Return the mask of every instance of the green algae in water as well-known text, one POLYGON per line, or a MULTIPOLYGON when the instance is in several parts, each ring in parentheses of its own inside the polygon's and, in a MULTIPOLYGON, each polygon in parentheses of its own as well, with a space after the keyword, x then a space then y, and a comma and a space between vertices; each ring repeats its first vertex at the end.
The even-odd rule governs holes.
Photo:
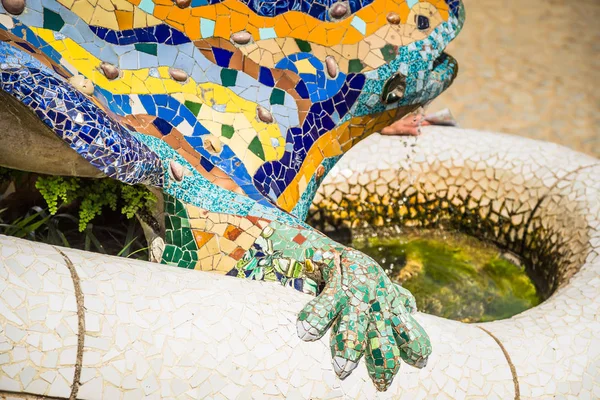
POLYGON ((412 292, 416 299, 420 311, 464 322, 481 322, 508 318, 535 306, 541 302, 533 284, 523 269, 501 257, 501 251, 495 247, 468 236, 440 231, 430 231, 420 230, 391 236, 378 234, 377 237, 366 237, 355 239, 352 244, 356 248, 371 256, 383 266, 390 277, 412 292))

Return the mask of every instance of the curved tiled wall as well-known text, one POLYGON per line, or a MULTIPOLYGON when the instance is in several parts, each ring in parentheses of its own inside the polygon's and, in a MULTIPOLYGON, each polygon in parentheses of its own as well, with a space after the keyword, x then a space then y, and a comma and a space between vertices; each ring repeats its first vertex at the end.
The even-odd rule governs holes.
POLYGON ((523 255, 540 287, 551 297, 541 305, 505 321, 470 325, 422 314, 415 316, 430 335, 434 351, 426 368, 419 370, 404 365, 387 393, 376 394, 363 363, 344 382, 337 379, 331 367, 328 339, 306 344, 295 336, 296 314, 310 297, 279 286, 56 247, 0 236, 0 398, 23 393, 64 398, 281 398, 295 399, 356 398, 450 398, 454 399, 565 398, 595 398, 600 396, 600 261, 600 162, 556 145, 490 133, 430 127, 414 146, 402 146, 407 139, 373 136, 350 153, 328 176, 316 201, 325 210, 317 217, 334 223, 336 217, 379 223, 402 219, 403 223, 456 225, 476 235, 487 237, 523 255), (413 161, 404 166, 408 151, 413 161))
POLYGON ((340 225, 356 226, 362 224, 380 225, 393 224, 429 227, 443 226, 457 228, 478 237, 496 242, 500 246, 520 255, 541 292, 546 297, 563 284, 581 267, 590 251, 590 214, 598 216, 598 211, 590 209, 598 195, 598 179, 593 177, 600 166, 599 160, 553 144, 504 135, 450 128, 425 128, 425 135, 415 140, 374 135, 348 153, 329 175, 317 194, 310 215, 311 222, 322 228, 340 225))

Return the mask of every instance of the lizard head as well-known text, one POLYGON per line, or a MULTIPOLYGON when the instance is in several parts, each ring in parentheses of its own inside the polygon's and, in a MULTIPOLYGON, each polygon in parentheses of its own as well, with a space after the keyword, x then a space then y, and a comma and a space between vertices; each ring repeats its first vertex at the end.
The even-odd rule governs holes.
POLYGON ((386 16, 387 24, 378 29, 372 36, 364 39, 365 43, 369 44, 369 52, 364 54, 349 67, 357 69, 362 67, 360 74, 364 82, 357 100, 342 122, 348 121, 350 127, 357 126, 367 130, 367 134, 380 129, 393 121, 420 107, 425 106, 451 85, 458 72, 458 64, 453 57, 444 52, 445 48, 458 34, 462 28, 465 18, 464 6, 459 0, 426 0, 422 1, 407 0, 400 3, 397 10, 389 12, 386 16))

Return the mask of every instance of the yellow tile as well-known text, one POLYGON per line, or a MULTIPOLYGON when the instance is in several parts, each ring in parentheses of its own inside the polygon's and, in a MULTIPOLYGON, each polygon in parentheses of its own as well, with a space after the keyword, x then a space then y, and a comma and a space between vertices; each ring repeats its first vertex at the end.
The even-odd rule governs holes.
POLYGON ((133 13, 134 8, 133 4, 132 4, 126 0, 110 0, 110 1, 116 10, 127 11, 132 11, 133 13))
POLYGON ((214 267, 214 271, 218 273, 222 273, 224 274, 232 270, 235 266, 237 262, 236 260, 226 255, 222 255, 219 260, 216 256, 215 258, 216 265, 214 267))
POLYGON ((226 230, 228 225, 224 223, 217 223, 219 224, 214 224, 214 225, 211 230, 211 232, 216 234, 220 236, 223 236, 225 231, 226 230))
POLYGON ((75 0, 58 0, 59 3, 64 6, 68 9, 72 9, 73 6, 75 2, 75 0))
POLYGON ((223 254, 229 254, 233 252, 238 246, 232 241, 226 238, 220 238, 219 242, 219 246, 223 254))
POLYGON ((76 14, 84 21, 89 24, 93 14, 94 9, 87 1, 77 0, 73 4, 70 8, 72 12, 76 14))
POLYGON ((114 12, 110 12, 100 7, 96 7, 91 18, 89 22, 90 25, 94 25, 104 27, 109 29, 118 30, 119 28, 117 20, 114 12))
POLYGON ((249 234, 246 232, 242 232, 238 238, 236 240, 236 244, 244 249, 249 249, 253 244, 258 236, 253 236, 249 234))
POLYGON ((299 72, 299 73, 316 74, 316 68, 312 65, 308 59, 304 59, 298 61, 294 63, 297 68, 299 72))
POLYGON ((206 252, 210 255, 214 255, 220 253, 220 250, 218 242, 218 238, 216 236, 209 240, 206 244, 206 245, 202 247, 202 249, 206 249, 206 252))
POLYGON ((198 219, 191 219, 189 220, 191 228, 202 230, 205 230, 206 228, 207 220, 202 218, 198 219))

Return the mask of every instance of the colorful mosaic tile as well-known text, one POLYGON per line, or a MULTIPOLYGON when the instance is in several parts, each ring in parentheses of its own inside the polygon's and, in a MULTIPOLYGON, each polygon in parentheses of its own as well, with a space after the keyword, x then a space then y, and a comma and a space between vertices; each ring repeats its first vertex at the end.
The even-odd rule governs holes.
POLYGON ((301 312, 297 331, 306 340, 318 339, 331 327, 333 363, 340 378, 348 375, 364 353, 369 372, 378 389, 386 390, 402 361, 422 367, 431 351, 426 334, 410 315, 412 296, 394 285, 372 259, 336 243, 303 222, 321 180, 345 152, 363 138, 431 101, 449 86, 457 73, 457 63, 442 50, 458 35, 464 21, 464 9, 457 0, 316 0, 312 1, 178 0, 98 0, 95 5, 83 0, 2 0, 0 11, 0 87, 28 107, 61 139, 104 174, 130 184, 141 183, 162 189, 165 197, 165 245, 162 263, 260 280, 275 281, 318 297, 301 312))

